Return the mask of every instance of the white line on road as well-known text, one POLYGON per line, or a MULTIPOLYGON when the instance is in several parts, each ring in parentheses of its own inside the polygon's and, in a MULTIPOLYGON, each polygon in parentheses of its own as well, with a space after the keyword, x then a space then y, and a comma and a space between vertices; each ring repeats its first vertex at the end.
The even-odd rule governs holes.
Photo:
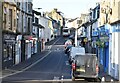
POLYGON ((55 41, 52 45, 56 44, 61 38, 59 38, 59 39, 55 41))
POLYGON ((6 75, 2 77, 0 77, 0 79, 3 78, 13 75, 20 73, 32 67, 37 64, 37 63, 41 61, 48 56, 51 52, 50 50, 45 56, 38 60, 34 63, 24 69, 20 71, 18 71, 14 73, 7 75, 6 75))
POLYGON ((69 62, 67 61, 65 61, 66 65, 69 65, 69 62))
MULTIPOLYGON (((16 73, 11 73, 11 74, 0 77, 0 79, 13 75, 20 73, 32 67, 37 64, 37 63, 41 61, 49 55, 52 51, 49 51, 45 56, 38 60, 34 63, 24 69, 20 71, 14 72, 16 73)), ((53 46, 56 42, 60 40, 60 38, 54 42, 51 46, 53 46)))
POLYGON ((60 77, 58 77, 54 76, 53 80, 60 80, 60 77))

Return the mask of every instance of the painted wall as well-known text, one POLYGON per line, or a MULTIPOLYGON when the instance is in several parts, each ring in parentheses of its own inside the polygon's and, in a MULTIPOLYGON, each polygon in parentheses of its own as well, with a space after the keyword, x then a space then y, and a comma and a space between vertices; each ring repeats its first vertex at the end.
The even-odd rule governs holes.
POLYGON ((120 27, 120 24, 114 24, 110 27, 112 28, 111 32, 112 31, 110 39, 110 44, 113 44, 111 45, 110 45, 110 49, 111 49, 109 53, 111 53, 110 58, 110 62, 109 60, 110 64, 108 65, 110 65, 109 69, 110 67, 109 72, 109 74, 113 77, 117 79, 119 79, 119 64, 118 59, 120 56, 119 48, 120 50, 119 45, 120 43, 119 42, 120 40, 118 40, 120 36, 119 33, 120 35, 120 31, 116 31, 119 29, 120 29, 119 25, 120 27))
POLYGON ((52 26, 51 28, 49 24, 49 19, 45 17, 42 17, 41 15, 39 23, 40 24, 43 26, 44 26, 44 28, 42 34, 42 39, 46 39, 45 40, 46 43, 48 39, 51 40, 51 34, 54 34, 50 31, 52 30, 52 26))

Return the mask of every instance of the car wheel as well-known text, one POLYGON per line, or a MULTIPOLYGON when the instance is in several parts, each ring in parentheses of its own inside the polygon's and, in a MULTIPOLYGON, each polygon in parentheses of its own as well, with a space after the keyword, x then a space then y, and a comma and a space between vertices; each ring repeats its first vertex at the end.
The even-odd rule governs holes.
POLYGON ((75 81, 75 78, 72 74, 72 81, 75 81))
POLYGON ((101 79, 100 78, 96 78, 95 80, 94 78, 94 82, 101 82, 101 79))
POLYGON ((89 82, 94 82, 95 80, 90 78, 86 78, 88 79, 84 79, 89 82))

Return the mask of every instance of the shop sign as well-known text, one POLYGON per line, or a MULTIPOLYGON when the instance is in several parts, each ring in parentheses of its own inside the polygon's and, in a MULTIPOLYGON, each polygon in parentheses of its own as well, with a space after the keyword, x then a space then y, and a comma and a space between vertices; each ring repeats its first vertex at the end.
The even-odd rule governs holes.
POLYGON ((106 36, 104 35, 108 36, 109 34, 109 29, 104 28, 106 27, 101 27, 100 30, 100 36, 106 36))
POLYGON ((92 40, 95 41, 99 38, 97 37, 92 37, 92 40))
POLYGON ((115 29, 114 27, 113 32, 120 32, 120 31, 119 27, 118 29, 115 29))
POLYGON ((92 36, 98 36, 98 31, 93 31, 92 36))
POLYGON ((34 40, 32 38, 34 37, 31 36, 24 36, 24 39, 27 40, 34 40))
POLYGON ((15 40, 15 36, 13 35, 5 34, 4 37, 5 40, 15 40))
POLYGON ((109 40, 109 37, 105 36, 107 37, 100 37, 100 40, 106 42, 110 41, 109 40))

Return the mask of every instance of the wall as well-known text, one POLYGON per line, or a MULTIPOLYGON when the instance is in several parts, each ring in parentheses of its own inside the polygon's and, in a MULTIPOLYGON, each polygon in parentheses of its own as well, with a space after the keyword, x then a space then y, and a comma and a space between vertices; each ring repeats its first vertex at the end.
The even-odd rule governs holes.
MULTIPOLYGON (((2 71, 1 73, 2 67, 2 44, 3 46, 2 41, 2 20, 4 19, 0 19, 0 41, 1 39, 0 44, 0 77, 2 77, 2 71)), ((2 18, 2 11, 3 13, 2 8, 2 4, 0 0, 0 18, 2 18)), ((0 81, 1 83, 1 79, 0 81)))
MULTIPOLYGON (((4 6, 3 9, 4 10, 6 11, 4 13, 6 13, 6 30, 4 27, 4 30, 13 31, 11 32, 16 32, 16 21, 15 21, 16 19, 16 5, 15 7, 16 4, 13 5, 15 6, 13 6, 9 3, 4 3, 3 6, 4 6), (9 21, 10 23, 9 16, 9 9, 12 9, 12 30, 8 28, 10 27, 9 21), (15 26, 14 25, 14 20, 15 22, 15 26), (5 7, 5 8, 4 9, 4 7, 5 7), (6 10, 5 9, 6 7, 6 10)), ((3 19, 4 17, 4 16, 3 14, 3 19)))
POLYGON ((116 0, 114 1, 112 0, 111 2, 112 14, 110 17, 110 23, 116 22, 116 21, 120 20, 120 0, 116 0))
POLYGON ((46 43, 48 38, 49 38, 50 34, 50 28, 48 26, 48 21, 49 21, 46 17, 42 17, 41 15, 39 23, 40 24, 45 27, 44 28, 42 35, 42 39, 46 39, 45 40, 46 43))
POLYGON ((119 38, 120 34, 119 36, 120 32, 114 31, 119 28, 120 29, 119 25, 120 27, 120 24, 113 24, 112 26, 112 30, 110 31, 112 31, 111 35, 112 39, 111 38, 110 43, 113 44, 109 46, 112 48, 109 48, 110 50, 109 54, 110 52, 110 62, 109 66, 110 70, 109 68, 109 74, 113 77, 117 79, 119 79, 119 62, 118 61, 120 60, 118 60, 120 56, 119 47, 120 43, 118 42, 120 41, 119 38))

